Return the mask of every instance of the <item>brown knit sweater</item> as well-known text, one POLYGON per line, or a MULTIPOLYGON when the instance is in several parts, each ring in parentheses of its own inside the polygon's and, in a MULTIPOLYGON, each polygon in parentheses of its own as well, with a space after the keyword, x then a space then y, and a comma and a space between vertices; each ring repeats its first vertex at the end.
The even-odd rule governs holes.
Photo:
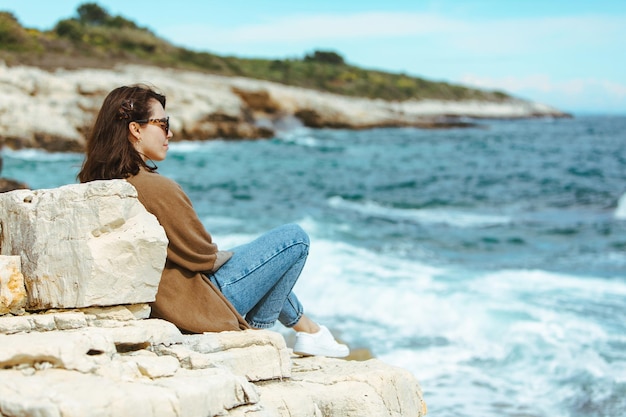
POLYGON ((152 305, 151 316, 164 319, 171 322, 183 331, 197 333, 247 329, 249 327, 243 318, 223 295, 217 287, 200 273, 204 271, 215 271, 233 255, 229 252, 220 252, 198 217, 188 197, 177 183, 156 173, 151 173, 142 169, 137 175, 127 179, 137 190, 139 200, 149 212, 156 216, 166 233, 168 240, 167 257, 155 301, 152 305))

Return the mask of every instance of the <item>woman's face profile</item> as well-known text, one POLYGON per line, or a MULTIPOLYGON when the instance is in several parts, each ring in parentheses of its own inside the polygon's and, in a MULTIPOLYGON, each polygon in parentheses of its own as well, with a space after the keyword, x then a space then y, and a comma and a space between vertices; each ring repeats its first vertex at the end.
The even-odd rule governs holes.
POLYGON ((129 128, 133 137, 130 138, 133 144, 144 160, 160 161, 165 160, 169 146, 169 139, 174 136, 169 129, 169 125, 165 111, 161 103, 154 99, 150 101, 151 107, 150 117, 148 122, 144 123, 131 122, 129 128))

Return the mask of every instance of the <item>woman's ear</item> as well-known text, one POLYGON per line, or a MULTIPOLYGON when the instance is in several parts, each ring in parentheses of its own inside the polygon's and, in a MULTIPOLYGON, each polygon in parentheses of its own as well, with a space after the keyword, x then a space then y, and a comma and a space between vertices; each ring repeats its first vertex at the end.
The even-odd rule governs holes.
POLYGON ((128 125, 129 135, 129 140, 134 144, 141 141, 141 133, 140 126, 138 123, 134 122, 130 122, 128 125))

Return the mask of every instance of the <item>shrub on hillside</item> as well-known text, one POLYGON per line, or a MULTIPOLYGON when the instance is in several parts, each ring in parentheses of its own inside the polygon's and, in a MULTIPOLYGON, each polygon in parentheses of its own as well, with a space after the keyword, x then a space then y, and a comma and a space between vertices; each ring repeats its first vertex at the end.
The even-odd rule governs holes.
POLYGON ((74 19, 65 19, 58 22, 54 28, 54 32, 60 37, 69 39, 76 42, 81 42, 85 33, 85 28, 81 23, 74 19))
POLYGON ((330 64, 337 65, 344 65, 345 63, 343 57, 337 53, 332 51, 323 51, 317 50, 312 54, 307 54, 304 59, 306 61, 311 61, 330 64))
POLYGON ((0 44, 3 45, 3 49, 10 50, 22 50, 27 48, 30 42, 30 37, 25 29, 20 24, 13 14, 6 12, 0 12, 0 44))

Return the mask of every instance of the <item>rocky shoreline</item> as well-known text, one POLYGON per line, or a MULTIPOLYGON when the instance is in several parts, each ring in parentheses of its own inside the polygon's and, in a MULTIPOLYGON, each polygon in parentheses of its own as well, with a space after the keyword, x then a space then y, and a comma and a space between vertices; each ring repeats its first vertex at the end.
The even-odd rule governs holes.
POLYGON ((116 86, 138 83, 152 85, 167 95, 174 140, 241 139, 255 139, 273 137, 283 126, 297 124, 315 128, 334 128, 357 129, 410 126, 428 128, 471 126, 473 118, 502 118, 569 117, 566 113, 542 104, 515 99, 498 102, 458 101, 437 101, 431 100, 396 102, 348 97, 258 80, 212 75, 195 72, 146 66, 126 65, 110 69, 60 69, 50 72, 36 67, 20 66, 9 67, 0 62, 0 90, 4 97, 0 104, 0 143, 13 149, 38 148, 50 151, 83 151, 85 143, 84 138, 105 95, 116 86))
POLYGON ((167 238, 159 222, 139 203, 136 190, 124 179, 68 185, 48 190, 21 190, 0 194, 0 384, 0 417, 63 416, 67 417, 104 416, 189 417, 204 416, 265 417, 379 416, 383 417, 422 416, 427 412, 420 384, 409 371, 388 365, 376 359, 362 361, 296 356, 279 333, 265 330, 196 334, 182 334, 172 323, 150 317, 150 303, 154 301, 166 257, 167 238))
MULTIPOLYGON (((171 118, 173 141, 221 139, 230 140, 271 138, 281 130, 301 126, 317 128, 365 129, 379 127, 413 127, 431 129, 475 126, 474 119, 500 119, 549 117, 558 118, 571 116, 554 108, 542 104, 516 99, 495 102, 418 100, 398 102, 349 97, 258 80, 213 75, 196 72, 147 66, 125 65, 109 69, 58 69, 50 71, 30 66, 8 66, 0 60, 0 90, 4 98, 0 102, 0 175, 1 171, 3 145, 12 149, 35 148, 53 152, 83 152, 87 134, 106 94, 116 86, 143 83, 156 87, 168 97, 167 111, 171 118)), ((0 178, 0 193, 29 186, 13 179, 0 178)))

